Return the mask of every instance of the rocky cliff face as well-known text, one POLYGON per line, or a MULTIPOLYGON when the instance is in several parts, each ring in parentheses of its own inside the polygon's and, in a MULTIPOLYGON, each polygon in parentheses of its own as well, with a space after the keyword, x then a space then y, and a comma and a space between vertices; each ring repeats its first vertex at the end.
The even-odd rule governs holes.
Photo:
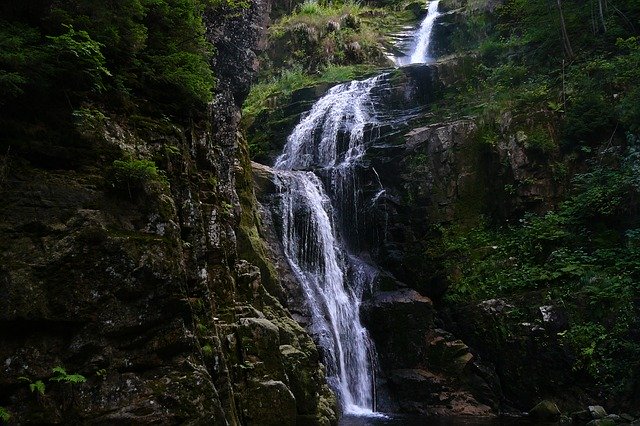
POLYGON ((108 424, 118 423, 263 424, 329 424, 336 421, 336 400, 324 381, 324 372, 313 341, 277 300, 280 291, 275 269, 266 258, 256 226, 258 222, 246 148, 238 130, 239 108, 248 90, 269 9, 269 3, 258 0, 242 11, 209 10, 206 15, 208 36, 218 53, 212 65, 220 82, 206 118, 184 128, 161 120, 138 120, 110 115, 87 132, 83 157, 71 168, 45 168, 9 152, 2 159, 0 222, 0 389, 0 405, 8 409, 16 423, 36 422, 108 424), (114 179, 109 164, 122 157, 154 159, 166 173, 166 178, 125 184, 114 179), (58 366, 86 377, 85 383, 51 382, 52 369, 58 366), (30 391, 30 384, 44 383, 44 392, 30 391))
MULTIPOLYGON (((567 367, 571 361, 559 345, 553 330, 541 332, 515 323, 508 325, 515 334, 496 335, 494 339, 483 339, 495 329, 502 329, 480 304, 442 313, 430 298, 439 301, 449 285, 448 276, 456 271, 443 270, 441 254, 438 250, 438 226, 473 226, 479 217, 513 218, 523 210, 543 210, 554 204, 559 194, 547 164, 537 161, 536 151, 526 141, 532 129, 553 118, 534 114, 527 117, 502 116, 495 140, 485 141, 483 122, 473 117, 450 119, 439 117, 430 108, 447 87, 464 79, 474 58, 451 58, 435 65, 406 67, 391 73, 374 95, 385 113, 391 115, 401 110, 414 112, 399 120, 382 124, 356 173, 359 195, 365 201, 359 204, 359 221, 352 221, 348 211, 341 211, 343 223, 338 224, 352 251, 379 267, 379 274, 362 307, 363 320, 376 344, 381 370, 378 377, 378 408, 384 411, 398 411, 437 415, 491 415, 509 406, 527 409, 549 393, 559 381, 565 384, 574 379, 567 367), (542 365, 551 358, 558 359, 557 368, 551 372, 542 365), (540 357, 540 362, 522 364, 529 357, 540 357), (528 392, 517 392, 525 386, 528 392)), ((271 170, 266 166, 254 163, 254 172, 270 256, 283 276, 292 276, 279 243, 278 233, 277 190, 271 170)), ((316 88, 293 93, 293 102, 273 112, 278 125, 271 130, 279 135, 293 127, 302 109, 324 93, 316 88)), ((308 323, 308 314, 303 297, 292 277, 284 287, 285 303, 301 323, 308 323)), ((286 137, 272 137, 273 153, 263 159, 273 158, 286 137)), ((535 308, 524 321, 540 322, 535 308)), ((270 120, 260 122, 260 129, 270 132, 270 120)), ((560 386, 556 396, 574 392, 560 386)))

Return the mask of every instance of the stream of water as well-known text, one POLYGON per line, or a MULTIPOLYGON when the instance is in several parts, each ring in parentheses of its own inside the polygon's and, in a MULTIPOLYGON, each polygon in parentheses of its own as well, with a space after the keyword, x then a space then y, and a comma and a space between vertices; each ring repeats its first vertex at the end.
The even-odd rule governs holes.
MULTIPOLYGON (((281 155, 277 158, 275 165, 282 217, 282 243, 286 257, 307 299, 311 317, 310 331, 322 348, 329 383, 338 394, 344 414, 350 415, 376 417, 374 380, 375 350, 367 332, 360 319, 360 306, 363 292, 371 284, 375 271, 347 250, 343 236, 336 225, 342 210, 333 206, 353 205, 350 210, 357 213, 359 209, 354 169, 362 158, 379 122, 373 92, 385 79, 386 75, 382 74, 362 81, 354 81, 332 87, 302 118, 289 137, 281 155)), ((429 3, 427 16, 415 32, 412 50, 405 58, 398 58, 400 63, 423 63, 427 61, 431 34, 438 12, 438 0, 429 3)))

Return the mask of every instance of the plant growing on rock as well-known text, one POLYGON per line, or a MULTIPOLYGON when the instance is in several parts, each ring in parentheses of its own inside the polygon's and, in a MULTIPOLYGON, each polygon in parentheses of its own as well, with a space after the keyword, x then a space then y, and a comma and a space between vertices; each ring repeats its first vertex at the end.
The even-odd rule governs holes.
POLYGON ((46 387, 43 381, 41 380, 32 381, 27 377, 23 376, 18 378, 18 379, 27 383, 28 383, 29 387, 29 388, 32 393, 37 391, 38 395, 44 396, 46 387))
POLYGON ((152 182, 168 183, 165 177, 153 161, 147 160, 115 160, 107 172, 107 180, 112 189, 121 192, 127 191, 129 198, 133 198, 133 194, 137 191, 143 190, 152 182))
POLYGON ((86 378, 82 375, 78 374, 71 374, 67 373, 65 369, 61 366, 57 366, 52 369, 54 376, 49 380, 51 381, 67 383, 73 384, 86 382, 86 378))
POLYGON ((4 407, 0 407, 0 420, 6 422, 10 421, 11 415, 4 407))

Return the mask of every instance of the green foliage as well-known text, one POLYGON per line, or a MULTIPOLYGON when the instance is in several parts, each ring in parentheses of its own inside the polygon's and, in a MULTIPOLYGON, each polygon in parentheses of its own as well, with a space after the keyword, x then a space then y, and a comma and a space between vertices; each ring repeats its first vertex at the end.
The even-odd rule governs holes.
POLYGON ((9 422, 11 415, 8 410, 3 407, 0 406, 0 420, 4 421, 5 422, 9 422))
POLYGON ((131 111, 142 109, 144 113, 182 115, 202 109, 205 103, 211 100, 215 79, 209 65, 214 48, 206 41, 202 14, 204 7, 236 7, 244 3, 234 1, 212 6, 213 2, 202 0, 126 0, 115 2, 98 2, 91 0, 71 0, 66 2, 54 2, 52 6, 42 10, 43 15, 33 16, 26 12, 26 7, 18 6, 0 20, 0 106, 9 99, 13 99, 13 108, 23 105, 26 109, 36 101, 40 103, 45 111, 55 104, 56 108, 76 109, 85 101, 102 102, 131 111))
POLYGON ((18 378, 20 380, 28 383, 29 387, 29 388, 32 393, 37 391, 42 397, 45 393, 45 385, 43 381, 41 380, 32 381, 27 377, 23 376, 18 378))
POLYGON ((49 380, 53 381, 73 384, 82 383, 86 382, 86 378, 82 375, 78 374, 68 374, 64 368, 60 366, 57 366, 52 369, 53 377, 49 380))
POLYGON ((202 347, 202 352, 205 357, 211 357, 213 354, 213 349, 211 346, 207 344, 202 347))
POLYGON ((270 109, 279 103, 285 100, 295 91, 303 88, 325 83, 335 83, 352 80, 358 76, 372 71, 372 67, 366 66, 343 66, 329 65, 316 74, 309 74, 303 71, 300 67, 295 67, 284 71, 277 76, 271 78, 269 82, 261 83, 253 85, 249 94, 243 106, 243 115, 247 118, 253 118, 266 109, 270 109))
MULTIPOLYGON (((562 43, 560 14, 556 3, 534 2, 523 0, 507 0, 492 14, 475 14, 454 30, 454 46, 459 50, 479 50, 480 62, 467 86, 457 85, 446 98, 444 115, 474 114, 495 119, 505 114, 529 114, 533 111, 545 111, 556 116, 555 131, 565 152, 587 152, 605 139, 614 138, 627 130, 638 134, 640 115, 640 44, 633 23, 640 21, 640 2, 626 2, 608 6, 604 12, 605 24, 592 11, 598 6, 592 1, 587 5, 578 0, 562 0, 562 7, 567 33, 574 54, 569 58, 562 43)), ((533 146, 538 152, 547 153, 555 150, 550 138, 534 138, 533 146)))
POLYGON ((106 67, 105 58, 101 50, 103 45, 91 39, 88 33, 82 30, 77 31, 70 25, 62 25, 67 31, 59 36, 46 36, 49 41, 47 48, 51 51, 51 57, 55 58, 57 65, 64 77, 72 81, 74 85, 86 86, 98 92, 104 91, 105 87, 103 83, 103 77, 112 75, 106 67))
POLYGON ((11 22, 0 20, 0 105, 23 94, 32 74, 34 68, 43 58, 43 53, 41 49, 34 48, 32 44, 36 43, 40 36, 37 30, 21 23, 11 22))
POLYGON ((271 47, 267 53, 265 62, 269 64, 271 75, 299 66, 304 72, 313 74, 330 65, 385 64, 385 58, 381 43, 390 27, 399 27, 400 23, 406 21, 408 12, 403 13, 368 7, 352 1, 332 2, 305 1, 291 14, 276 22, 269 30, 270 43, 271 47))
POLYGON ((179 90, 172 95, 180 98, 189 99, 196 104, 203 104, 212 100, 212 90, 214 86, 213 74, 207 62, 202 60, 201 54, 187 52, 176 52, 166 56, 160 56, 153 58, 152 70, 156 72, 152 74, 155 78, 169 86, 174 87, 179 90))
POLYGON ((123 192, 125 189, 131 199, 134 192, 145 189, 150 182, 159 182, 165 184, 167 183, 166 179, 153 161, 147 160, 115 160, 108 172, 107 181, 114 190, 123 192))
POLYGON ((637 215, 640 192, 640 142, 630 134, 625 149, 608 151, 590 164, 588 170, 575 176, 571 193, 558 209, 542 215, 527 213, 517 225, 497 227, 484 224, 470 230, 454 227, 440 228, 452 285, 446 298, 450 301, 479 300, 543 290, 562 302, 572 313, 572 327, 562 338, 576 353, 576 368, 592 376, 605 390, 621 390, 630 385, 631 372, 637 365, 622 360, 640 359, 640 345, 634 343, 629 334, 638 326, 633 303, 640 295, 640 235, 637 215))
POLYGON ((576 369, 585 369, 592 375, 597 377, 603 364, 602 360, 598 359, 598 353, 597 348, 609 337, 605 329, 602 325, 594 323, 585 323, 587 324, 576 325, 561 335, 566 342, 571 346, 578 355, 578 359, 574 367, 576 369))

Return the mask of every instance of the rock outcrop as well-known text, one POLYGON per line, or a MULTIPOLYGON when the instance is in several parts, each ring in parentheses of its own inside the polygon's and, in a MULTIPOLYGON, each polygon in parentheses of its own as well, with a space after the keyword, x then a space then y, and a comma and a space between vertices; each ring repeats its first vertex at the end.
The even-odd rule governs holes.
POLYGON ((218 51, 213 62, 219 84, 206 118, 183 127, 152 118, 142 123, 106 113, 102 128, 94 130, 73 168, 57 167, 45 168, 13 154, 2 157, 0 225, 0 403, 17 423, 178 424, 331 424, 337 420, 336 400, 326 383, 315 344, 278 301, 281 292, 275 270, 264 255, 264 246, 257 232, 257 214, 246 146, 238 131, 240 107, 249 88, 269 11, 269 2, 255 0, 246 10, 208 10, 205 15, 209 39, 218 51), (121 158, 152 158, 166 173, 166 178, 158 177, 122 187, 111 179, 110 163, 121 158), (54 366, 86 377, 78 382, 50 380, 54 366), (30 384, 42 383, 42 391, 31 392, 30 384))
MULTIPOLYGON (((515 359, 504 359, 511 356, 531 356, 502 346, 501 352, 491 351, 478 338, 497 326, 483 318, 463 322, 470 327, 480 324, 475 333, 457 326, 462 317, 439 313, 428 297, 438 300, 447 291, 449 271, 443 270, 437 243, 439 225, 473 226, 479 216, 508 218, 525 209, 546 209, 557 199, 548 168, 536 162, 536 150, 527 141, 529 133, 554 118, 534 115, 527 117, 501 117, 492 139, 486 140, 487 123, 473 117, 440 120, 428 110, 447 86, 465 78, 474 59, 452 57, 435 65, 406 67, 391 73, 373 93, 385 119, 379 126, 356 173, 360 200, 356 204, 358 221, 351 220, 355 212, 341 211, 337 218, 338 227, 350 250, 379 267, 379 275, 370 294, 366 295, 362 307, 363 319, 375 343, 380 363, 378 381, 378 409, 438 415, 491 415, 512 404, 527 410, 544 394, 538 384, 547 377, 535 368, 523 368, 521 376, 512 375, 515 359), (531 392, 514 395, 521 386, 529 386, 531 392), (521 381, 529 372, 533 375, 529 384, 521 381), (403 118, 396 121, 398 111, 405 111, 403 118)), ((284 291, 287 306, 302 324, 309 323, 307 309, 281 249, 278 236, 277 180, 269 167, 254 163, 253 167, 265 230, 270 255, 282 276, 292 277, 284 291)), ((273 131, 285 133, 294 127, 301 111, 311 105, 314 91, 306 90, 293 95, 305 94, 305 102, 283 106, 275 112, 278 122, 273 131), (283 111, 297 111, 282 122, 283 111)), ((285 142, 283 137, 272 139, 271 159, 285 142)), ((556 353, 557 345, 546 347, 545 357, 556 353)), ((550 329, 561 327, 561 319, 554 319, 550 329)), ((269 120, 259 122, 269 133, 269 120)))

